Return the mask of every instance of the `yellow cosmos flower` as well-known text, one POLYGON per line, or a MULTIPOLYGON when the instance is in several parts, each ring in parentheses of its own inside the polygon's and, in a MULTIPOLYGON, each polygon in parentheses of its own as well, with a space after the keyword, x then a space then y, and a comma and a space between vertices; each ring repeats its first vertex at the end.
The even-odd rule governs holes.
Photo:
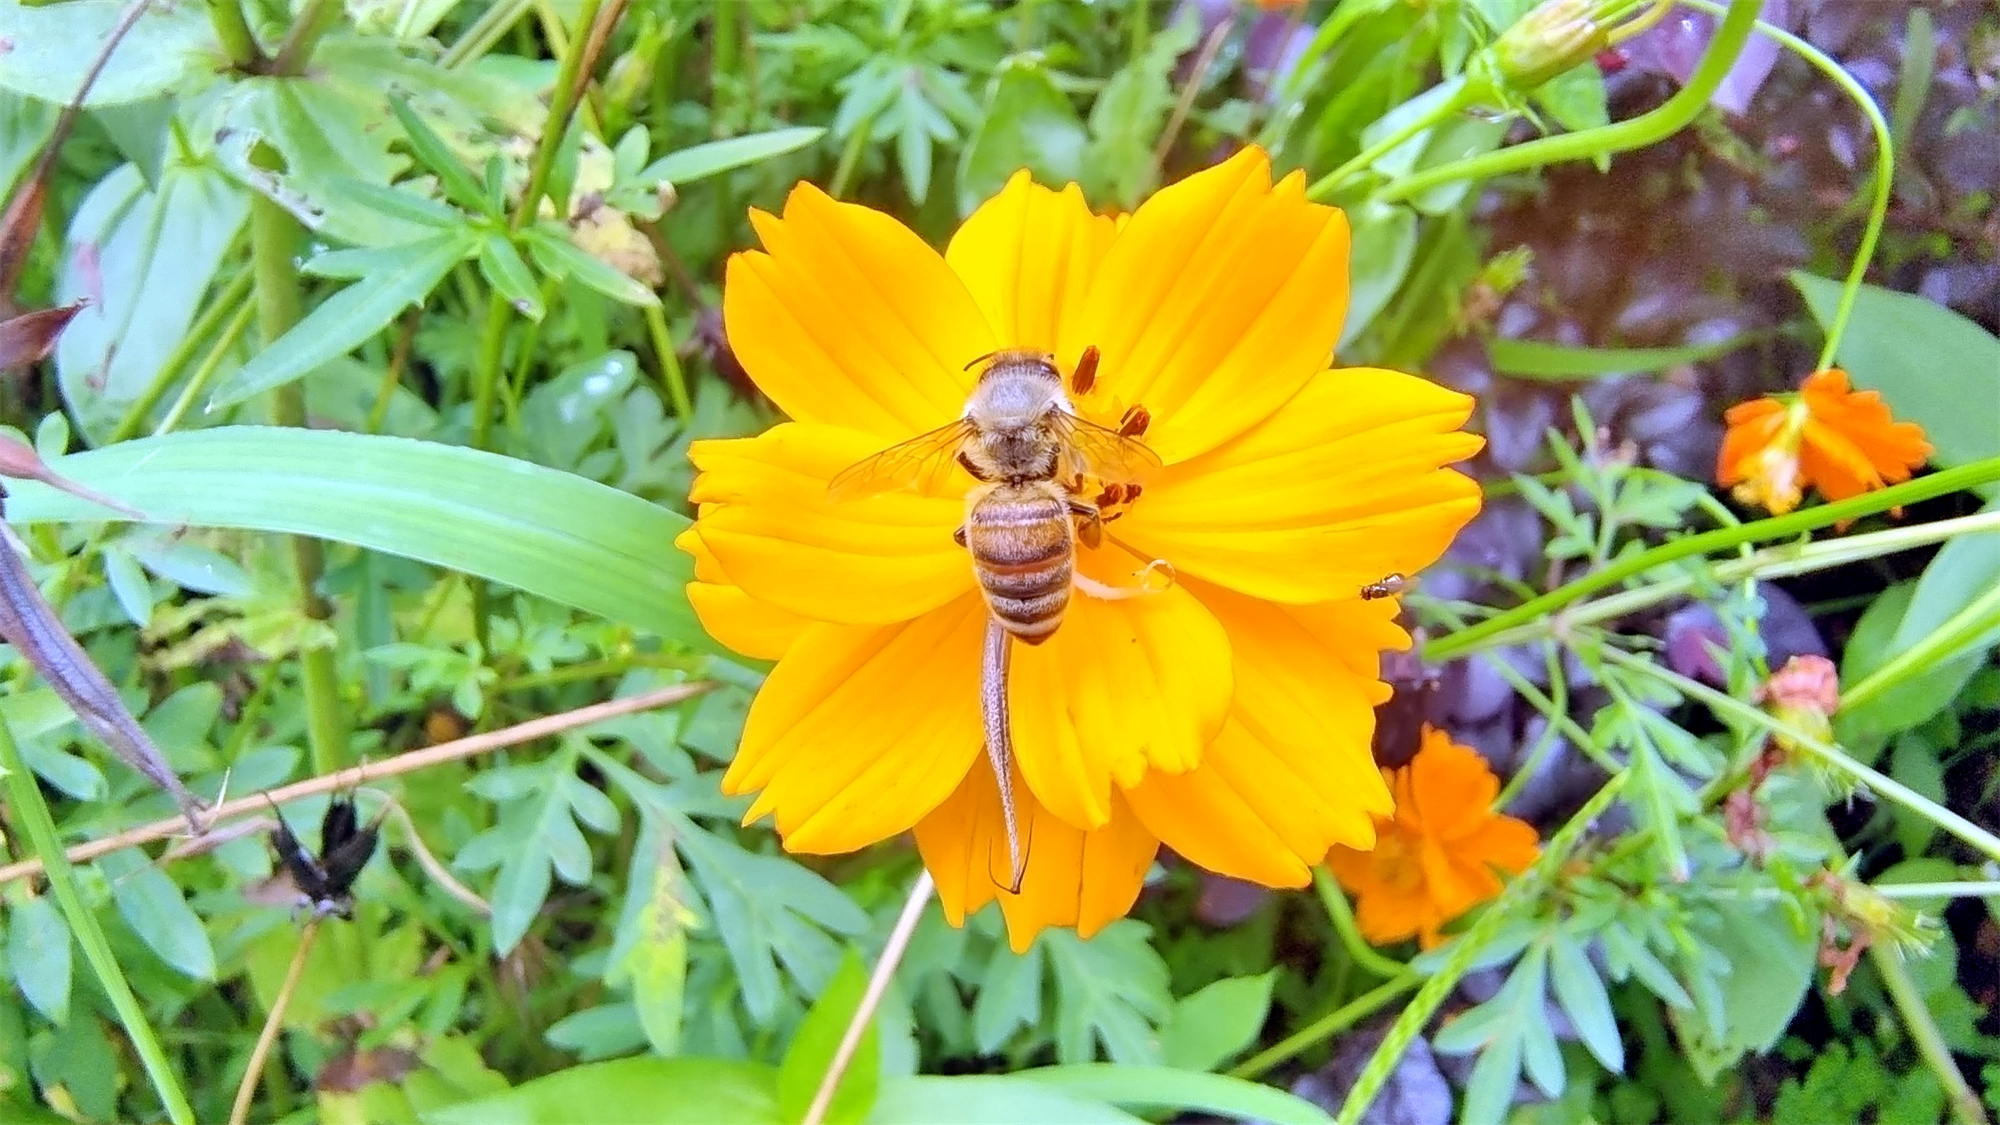
POLYGON ((1481 439, 1459 432, 1472 401, 1408 374, 1326 367, 1346 310, 1349 232, 1339 211, 1307 202, 1299 174, 1273 184, 1266 155, 1254 148, 1163 191, 1121 222, 1091 214, 1075 185, 1057 193, 1018 175, 963 224, 942 257, 890 217, 799 184, 779 216, 751 213, 763 250, 738 253, 728 264, 723 309, 731 345, 756 384, 793 419, 755 438, 695 443, 697 523, 678 542, 697 559, 690 599, 713 636, 744 654, 778 661, 752 705, 725 791, 758 794, 747 820, 771 816, 790 851, 848 852, 912 829, 953 924, 998 896, 1017 949, 1047 925, 1075 926, 1086 936, 1128 911, 1160 843, 1214 871, 1277 886, 1299 886, 1334 842, 1367 848, 1390 799, 1369 754, 1380 650, 1407 644, 1391 600, 1360 601, 1361 586, 1431 563, 1479 506, 1475 484, 1444 466, 1473 454, 1481 439), (1166 462, 1138 499, 1120 507, 1100 549, 1078 548, 1080 573, 1126 586, 1146 560, 1166 559, 1179 579, 1163 592, 1119 601, 1078 595, 1046 644, 1014 646, 1010 695, 1026 874, 1018 895, 1000 891, 1009 864, 995 780, 982 752, 978 698, 985 610, 966 551, 954 542, 971 478, 859 500, 831 501, 828 480, 860 459, 959 417, 975 377, 967 365, 1001 348, 1043 349, 1067 373, 1091 345, 1102 354, 1095 387, 1073 401, 1078 415, 1115 428, 1131 406, 1154 419, 1144 441, 1166 462))
POLYGON ((1381 771, 1394 794, 1394 815, 1379 818, 1376 846, 1370 851, 1336 845, 1327 856, 1327 865, 1341 884, 1357 897, 1356 922, 1364 938, 1379 946, 1417 936, 1425 950, 1440 944, 1442 927, 1476 905, 1498 895, 1503 885, 1498 873, 1519 874, 1538 856, 1538 835, 1529 823, 1492 811, 1498 780, 1478 752, 1452 741, 1448 735, 1426 725, 1417 754, 1402 768, 1381 771))

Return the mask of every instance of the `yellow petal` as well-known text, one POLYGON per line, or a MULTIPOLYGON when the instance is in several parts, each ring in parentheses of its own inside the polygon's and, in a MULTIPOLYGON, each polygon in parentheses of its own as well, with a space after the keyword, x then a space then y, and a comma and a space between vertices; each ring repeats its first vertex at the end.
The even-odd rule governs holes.
POLYGON ((1373 706, 1387 697, 1387 689, 1375 678, 1381 649, 1406 647, 1408 637, 1393 623, 1394 606, 1355 600, 1309 607, 1275 606, 1190 580, 1187 585, 1227 630, 1233 650, 1235 693, 1231 716, 1196 770, 1178 777, 1152 772, 1127 794, 1135 813, 1167 846, 1208 870, 1274 886, 1302 886, 1334 843, 1365 849, 1374 843, 1373 816, 1390 812, 1390 795, 1372 758, 1373 706))
POLYGON ((1047 812, 1016 776, 1015 792, 1027 862, 1019 895, 1007 894, 1000 885, 1010 878, 1006 836, 993 774, 982 756, 951 798, 918 823, 914 832, 925 864, 935 878, 946 917, 954 926, 998 896, 1008 927, 1010 944, 1016 952, 1025 952, 1043 927, 1074 926, 1085 939, 1131 910, 1159 844, 1118 797, 1113 797, 1113 815, 1104 827, 1084 832, 1047 812))
POLYGON ((827 482, 841 470, 881 448, 880 438, 837 427, 791 423, 778 426, 755 438, 695 442, 689 454, 700 472, 690 496, 702 509, 695 527, 726 579, 752 597, 799 616, 847 624, 882 624, 911 618, 947 603, 974 585, 970 562, 951 537, 964 511, 959 501, 904 492, 835 502, 827 494, 827 482))
POLYGON ((751 220, 766 250, 741 252, 729 259, 724 289, 724 319, 731 348, 761 390, 795 420, 845 426, 897 441, 943 424, 960 413, 972 381, 964 364, 1000 346, 970 295, 936 252, 895 219, 866 207, 834 201, 812 185, 801 182, 788 197, 782 218, 753 210, 751 220))
POLYGON ((761 789, 744 822, 772 813, 788 851, 826 854, 855 850, 909 829, 957 788, 981 747, 977 700, 980 655, 986 612, 979 599, 969 596, 908 623, 882 628, 813 624, 787 651, 752 702, 737 756, 723 779, 723 791, 733 795, 761 789))
POLYGON ((1187 591, 1177 588, 1116 602, 1075 593, 1061 628, 1042 646, 1014 645, 1010 695, 1015 751, 1028 786, 1054 815, 1083 830, 1106 825, 1113 815, 1114 786, 1135 786, 1149 769, 1177 773, 1196 767, 1227 714, 1232 687, 1229 637, 1211 614, 1187 591))
POLYGON ((984 312, 1002 346, 1029 347, 1052 352, 1057 348, 1061 325, 1080 308, 1090 282, 1117 232, 1112 220, 1092 214, 1077 185, 1071 184, 1059 193, 1034 183, 1026 169, 1015 174, 1001 192, 979 207, 955 233, 944 256, 984 312))
POLYGON ((751 597, 728 581, 712 552, 704 545, 696 528, 692 526, 675 539, 675 546, 694 557, 695 580, 686 587, 687 598, 708 633, 728 648, 756 659, 777 660, 812 621, 751 597))
POLYGON ((1295 173, 1273 186, 1267 156, 1249 147, 1227 161, 1166 188, 1144 203, 1119 232, 1096 275, 1081 311, 1063 324, 1059 355, 1070 360, 1089 344, 1101 349, 1099 389, 1080 409, 1097 417, 1142 403, 1156 420, 1145 441, 1170 463, 1199 454, 1233 437, 1275 410, 1330 361, 1348 303, 1348 223, 1337 209, 1305 201, 1303 176, 1295 173))
POLYGON ((1482 439, 1458 430, 1472 409, 1472 399, 1413 376, 1383 370, 1355 368, 1321 372, 1279 410, 1240 437, 1193 461, 1169 466, 1115 529, 1140 551, 1168 559, 1178 570, 1259 598, 1300 604, 1353 598, 1362 587, 1392 573, 1412 574, 1436 559, 1481 503, 1477 484, 1444 466, 1476 453, 1482 439))

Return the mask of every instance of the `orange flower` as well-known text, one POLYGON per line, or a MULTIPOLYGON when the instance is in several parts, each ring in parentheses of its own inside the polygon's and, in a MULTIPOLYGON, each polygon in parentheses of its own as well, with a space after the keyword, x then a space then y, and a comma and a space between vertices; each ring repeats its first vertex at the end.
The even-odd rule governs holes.
POLYGON ((1073 926, 1086 935, 1129 911, 1161 841, 1206 868, 1271 885, 1300 886, 1333 842, 1366 848, 1390 798, 1368 754, 1381 649, 1407 645, 1391 600, 1361 601, 1363 585, 1431 563, 1479 506, 1478 487, 1446 465, 1472 455, 1481 440, 1460 431, 1472 401, 1413 376, 1375 369, 1325 369, 1345 313, 1349 235, 1339 211, 1307 202, 1300 174, 1272 183, 1267 156, 1253 148, 1158 193, 1121 223, 1091 213, 1075 185, 1056 193, 1019 174, 960 227, 942 257, 890 217, 799 184, 779 216, 751 213, 764 249, 737 254, 728 264, 723 309, 731 345, 757 385, 794 419, 756 438, 695 443, 697 523, 678 541, 697 561, 688 597, 712 634, 740 652, 777 662, 751 708, 725 790, 758 794, 748 819, 771 816, 788 850, 819 854, 852 851, 912 829, 952 923, 998 897, 1018 949, 1046 925, 1073 926), (1072 399, 1079 416, 1116 427, 1129 407, 1151 413, 1145 442, 1165 463, 1136 500, 1121 501, 1101 548, 1078 547, 1076 570, 1098 582, 1130 586, 1145 560, 1166 560, 1178 581, 1151 595, 1108 601, 1079 590, 1047 643, 1014 646, 1010 685, 1017 813, 1028 863, 1019 895, 1003 893, 1009 859, 995 781, 981 746, 978 679, 987 612, 965 550, 953 541, 972 479, 956 469, 916 491, 834 501, 827 482, 860 459, 960 417, 981 356, 1019 346, 1046 351, 1068 373, 1088 346, 1102 355, 1095 385, 1072 399))
POLYGON ((1482 757, 1438 730, 1425 726, 1419 751, 1403 768, 1381 771, 1395 798, 1394 815, 1376 818, 1377 842, 1372 852, 1336 845, 1328 854, 1326 864, 1342 885, 1358 898, 1356 917, 1362 935, 1377 946, 1417 936, 1425 949, 1439 945, 1441 927, 1477 904, 1497 896, 1504 885, 1494 869, 1517 875, 1538 857, 1537 833, 1528 823, 1492 811, 1499 783, 1482 757))
POLYGON ((1845 371, 1832 367, 1809 375, 1798 394, 1755 399, 1732 407, 1724 416, 1728 426, 1718 461, 1717 480, 1745 504, 1756 504, 1777 515, 1797 508, 1806 485, 1814 485, 1827 500, 1837 501, 1907 479, 1913 470, 1923 465, 1932 449, 1919 424, 1895 421, 1876 391, 1851 392, 1845 371))

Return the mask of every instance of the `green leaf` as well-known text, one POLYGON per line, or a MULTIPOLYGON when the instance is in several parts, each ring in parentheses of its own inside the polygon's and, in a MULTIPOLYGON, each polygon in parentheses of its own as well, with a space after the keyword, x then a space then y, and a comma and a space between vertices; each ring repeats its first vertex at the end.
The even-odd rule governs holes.
MULTIPOLYGON (((1213 1114, 1280 1125, 1326 1125, 1333 1120, 1322 1108, 1287 1092, 1242 1079, 1170 1068, 1108 1064, 1088 1064, 1040 1068, 1019 1072, 1014 1078, 1046 1085, 1078 1097, 1136 1109, 1163 1109, 1213 1114)), ((1241 980, 1268 981, 1273 974, 1241 980)))
POLYGON ((1740 900, 1697 920, 1696 938, 1727 960, 1730 967, 1711 992, 1706 988, 1694 989, 1697 1012, 1685 1014, 1674 1010, 1671 1015, 1696 1073, 1710 1077, 1735 1064, 1745 1053, 1769 1050, 1783 1034, 1809 988, 1816 962, 1817 942, 1794 929, 1785 911, 1778 904, 1740 900))
MULTIPOLYGON (((274 427, 224 427, 140 440, 53 460, 51 468, 65 477, 123 499, 164 527, 197 526, 280 532, 336 540, 469 573, 683 642, 707 645, 683 595, 692 565, 671 543, 687 525, 685 518, 628 494, 573 475, 476 450, 389 437, 274 427)), ((36 482, 11 483, 7 515, 16 523, 103 519, 95 506, 36 482)))
POLYGON ((407 245, 401 263, 355 282, 326 299, 282 337, 239 369, 208 401, 210 411, 231 405, 302 378, 319 366, 344 355, 385 329, 407 306, 420 305, 446 274, 474 248, 472 232, 462 230, 407 245))
MULTIPOLYGON (((128 5, 124 0, 79 0, 63 4, 28 4, 12 1, 0 4, 0 31, 9 45, 0 69, 0 87, 43 102, 66 103, 72 99, 128 5)), ((221 53, 203 9, 185 5, 154 5, 141 14, 89 89, 84 105, 91 107, 142 101, 168 92, 189 92, 212 79, 221 53)))
POLYGON ((1031 1122, 1053 1125, 1145 1125, 1140 1118, 1026 1078, 980 1075, 976 1076, 903 1078, 884 1082, 872 1113, 866 1118, 866 1125, 1018 1125, 1031 1122))
POLYGON ((184 900, 180 886, 136 849, 127 848, 108 854, 99 862, 120 914, 153 952, 178 971, 197 980, 210 981, 216 980, 216 963, 204 924, 184 900))
POLYGON ((1622 1073, 1624 1062, 1623 1044, 1605 985, 1579 943, 1566 932, 1556 931, 1551 946, 1550 977, 1556 999, 1570 1018, 1584 1044, 1606 1069, 1622 1073))
MULTIPOLYGON (((1925 298, 1864 284, 1860 288, 1847 329, 1835 353, 1835 362, 1849 374, 1855 386, 1879 391, 1898 419, 1920 423, 1934 447, 1933 464, 1948 468, 2000 454, 2000 427, 1994 424, 1993 404, 2000 401, 2000 340, 1969 320, 1925 298)), ((1840 299, 1841 283, 1796 270, 1789 276, 1823 329, 1829 326, 1840 299)))
POLYGON ((534 227, 524 234, 531 255, 545 273, 560 280, 573 280, 622 303, 640 307, 658 307, 658 296, 645 285, 581 250, 561 234, 544 227, 534 227))
POLYGON ((52 1022, 63 1025, 68 1018, 72 979, 72 942, 68 926, 58 909, 45 894, 10 902, 6 940, 6 961, 16 983, 29 1003, 52 1022))
POLYGON ((679 186, 807 147, 819 141, 826 130, 817 126, 785 128, 705 143, 671 153, 648 165, 631 178, 643 183, 666 181, 679 186))
MULTIPOLYGON (((858 957, 850 951, 835 975, 807 1013, 783 1059, 778 1078, 779 1114, 786 1120, 802 1119, 814 1098, 867 987, 867 975, 858 957)), ((854 1125, 865 1118, 874 1102, 881 1077, 880 1032, 872 1016, 821 1120, 833 1125, 854 1125)))
POLYGON ((1409 207, 1369 201, 1353 209, 1349 214, 1353 243, 1351 256, 1354 266, 1351 279, 1348 308, 1341 341, 1343 345, 1358 337, 1387 305, 1403 283, 1415 256, 1418 241, 1417 216, 1409 207))
POLYGON ((1176 93, 1171 77, 1182 55, 1194 46, 1200 34, 1200 21, 1191 10, 1151 37, 1144 53, 1113 73, 1092 105, 1088 119, 1090 138, 1082 163, 1095 197, 1105 198, 1128 210, 1135 207, 1156 184, 1157 170, 1153 154, 1176 93))
POLYGON ((1129 919, 1120 919, 1086 942, 1067 930, 1046 930, 1041 937, 1057 982, 1056 1043, 1058 1059, 1068 1064, 1094 1061, 1099 1041, 1113 1062, 1154 1065, 1162 1058, 1157 1026, 1166 1021, 1171 1010, 1167 968, 1148 940, 1149 928, 1129 919))
POLYGON ((465 216, 450 206, 404 188, 376 183, 349 176, 332 178, 329 184, 362 204, 389 217, 429 227, 442 229, 466 225, 465 216))
POLYGON ((480 240, 479 261, 481 274, 495 290, 508 300, 517 312, 533 321, 540 321, 545 312, 539 289, 526 263, 509 240, 499 232, 489 232, 480 240))
POLYGON ((1016 171, 1028 168, 1039 182, 1058 186, 1081 179, 1086 135, 1082 124, 1069 101, 1035 56, 1016 56, 1003 62, 991 85, 984 118, 962 153, 957 182, 959 214, 968 216, 979 204, 998 192, 1016 171))
POLYGON ((500 215, 478 183, 443 140, 409 105, 405 97, 390 98, 391 109, 401 125, 412 152, 423 166, 437 177, 448 198, 466 211, 498 219, 500 215))
POLYGON ((1191 1071, 1208 1071, 1240 1053, 1255 1041, 1267 1015, 1276 974, 1275 969, 1258 976, 1221 979, 1178 1001, 1161 1034, 1164 1060, 1169 1066, 1191 1071))
POLYGON ((1514 377, 1555 380, 1586 379, 1609 375, 1653 372, 1676 366, 1717 358, 1756 342, 1760 335, 1737 336, 1717 343, 1648 348, 1574 347, 1532 340, 1494 338, 1487 343, 1494 371, 1514 377))
POLYGON ((423 1125, 596 1125, 612 1121, 643 1125, 781 1125, 788 1120, 779 1114, 776 1100, 777 1070, 767 1065, 743 1060, 684 1058, 632 1058, 580 1065, 530 1081, 499 1094, 421 1113, 423 1125))

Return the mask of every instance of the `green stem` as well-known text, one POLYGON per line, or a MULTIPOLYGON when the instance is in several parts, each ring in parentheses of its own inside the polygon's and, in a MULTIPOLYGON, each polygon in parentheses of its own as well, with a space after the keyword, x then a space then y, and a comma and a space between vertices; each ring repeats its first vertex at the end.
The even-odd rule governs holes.
POLYGON ((253 282, 251 271, 239 271, 217 294, 214 300, 181 337, 160 366, 151 382, 127 410, 109 436, 107 444, 128 440, 137 436, 150 412, 164 396, 176 376, 198 348, 232 312, 240 314, 253 282))
MULTIPOLYGON (((248 327, 252 316, 256 311, 256 304, 239 299, 240 304, 236 315, 217 338, 201 364, 194 372, 154 432, 155 437, 172 431, 192 406, 193 402, 204 393, 225 359, 248 327)), ((247 281, 251 275, 247 273, 242 276, 247 281)))
POLYGON ((1930 671, 1935 665, 1987 632, 2000 612, 2000 586, 1996 586, 1963 607, 1930 633, 1843 691, 1840 704, 1843 710, 1859 708, 1914 675, 1930 671))
POLYGON ((1920 1054, 1947 1093, 1954 1121, 1961 1125, 1986 1125, 1988 1119, 1977 1093, 1971 1089, 1957 1065, 1950 1048, 1928 1010, 1927 1003, 1908 971, 1902 951, 1893 945, 1878 942, 1869 946, 1867 952, 1920 1054))
POLYGON ((2000 880, 1929 883, 1884 883, 1870 884, 1870 889, 1887 898, 1935 898, 1978 897, 2000 895, 2000 880))
POLYGON ((484 55, 531 8, 533 0, 499 0, 485 8, 476 19, 444 53, 439 64, 446 69, 457 69, 484 55))
MULTIPOLYGON (((259 326, 263 345, 268 348, 301 319, 301 301, 294 261, 301 229, 289 211, 259 195, 251 203, 251 234, 259 326)), ((307 729, 314 773, 329 773, 346 765, 346 736, 333 651, 315 647, 300 653, 300 669, 307 711, 307 729)), ((318 596, 317 587, 324 568, 322 545, 310 537, 290 536, 295 600, 302 615, 322 621, 331 619, 331 608, 318 596)), ((296 381, 273 392, 272 419, 276 425, 300 427, 306 422, 303 386, 296 381)))
POLYGON ((1889 777, 1855 760, 1843 750, 1754 706, 1643 658, 1606 645, 1599 651, 1606 660, 1659 679, 1690 698, 1699 699, 1719 714, 1724 712, 1746 722, 1760 725, 1876 794, 1928 820, 1994 860, 2000 861, 2000 839, 1969 821, 1889 777))
MULTIPOLYGON (((582 86, 579 77, 592 41, 591 34, 602 0, 582 0, 575 25, 576 32, 560 63, 549 111, 530 170, 528 182, 511 221, 511 229, 519 231, 537 214, 547 181, 579 100, 582 86)), ((567 201, 558 201, 559 207, 566 205, 567 201)))
POLYGON ((666 322, 663 308, 658 304, 645 308, 644 315, 651 341, 658 356, 666 391, 683 426, 690 424, 694 415, 691 400, 679 359, 666 322))
POLYGON ((476 367, 469 443, 476 449, 485 450, 489 447, 494 401, 504 353, 506 329, 513 309, 507 298, 497 289, 490 293, 484 318, 476 367))
POLYGON ((0 720, 0 772, 4 772, 13 817, 43 865, 50 888, 100 987, 104 990, 167 1113, 174 1125, 194 1125, 196 1118, 173 1068, 111 949, 96 916, 85 903, 36 777, 29 769, 7 724, 0 720))
POLYGON ((859 160, 871 137, 874 118, 872 114, 858 121, 844 144, 833 175, 829 182, 827 190, 829 195, 836 199, 844 197, 850 188, 859 160))
POLYGON ((254 73, 263 69, 265 57, 248 25, 239 0, 211 0, 207 5, 213 30, 231 66, 239 72, 254 73))
POLYGON ((1312 872, 1315 889, 1334 927, 1351 959, 1369 972, 1379 977, 1394 978, 1408 972, 1407 966, 1378 952, 1362 937, 1343 891, 1324 868, 1316 867, 1312 872))
MULTIPOLYGON (((1891 130, 1874 99, 1844 67, 1808 42, 1777 27, 1758 20, 1755 30, 1801 56, 1841 89, 1868 119, 1878 147, 1874 173, 1874 194, 1867 223, 1845 281, 1839 303, 1827 329, 1816 369, 1831 367, 1857 299, 1860 287, 1884 226, 1894 183, 1894 147, 1891 130)), ((1718 14, 1723 8, 1710 0, 1680 0, 1691 7, 1718 14)))
POLYGON ((1388 184, 1375 195, 1384 203, 1411 198, 1443 183, 1481 179, 1563 162, 1596 158, 1654 144, 1683 129, 1697 117, 1736 60, 1755 23, 1760 0, 1732 0, 1688 84, 1660 106, 1635 118, 1574 133, 1550 136, 1416 172, 1388 184))
POLYGON ((303 74, 312 52, 318 41, 337 21, 341 8, 331 4, 329 0, 306 0, 291 26, 269 68, 271 74, 280 77, 295 77, 303 74))
POLYGON ((1402 1054, 1427 1024, 1467 970, 1508 919, 1518 917, 1520 909, 1549 882, 1583 838, 1592 822, 1609 808, 1629 778, 1629 772, 1614 774, 1550 840, 1536 863, 1506 887, 1464 934, 1455 939, 1448 957, 1403 1010, 1349 1092, 1336 1119, 1337 1125, 1356 1125, 1395 1070, 1402 1054))
MULTIPOLYGON (((1307 199, 1325 203, 1346 180, 1413 138, 1469 107, 1478 100, 1472 84, 1461 79, 1454 79, 1450 91, 1426 111, 1416 114, 1413 119, 1368 147, 1331 172, 1315 181, 1307 191, 1307 199)), ((1445 87, 1439 87, 1422 96, 1434 97, 1445 87)))
POLYGON ((1495 637, 1552 614, 1587 595, 1679 559, 1731 549, 1742 543, 1782 539, 1901 506, 2000 480, 2000 457, 1992 457, 1855 497, 1752 522, 1673 539, 1584 576, 1504 612, 1435 639, 1424 646, 1421 655, 1428 662, 1441 662, 1490 645, 1495 637))
POLYGON ((1228 1075, 1243 1079, 1255 1079, 1276 1066, 1352 1027, 1400 996, 1417 987, 1420 977, 1406 968, 1404 972, 1334 1010, 1308 1026, 1232 1068, 1228 1075))

